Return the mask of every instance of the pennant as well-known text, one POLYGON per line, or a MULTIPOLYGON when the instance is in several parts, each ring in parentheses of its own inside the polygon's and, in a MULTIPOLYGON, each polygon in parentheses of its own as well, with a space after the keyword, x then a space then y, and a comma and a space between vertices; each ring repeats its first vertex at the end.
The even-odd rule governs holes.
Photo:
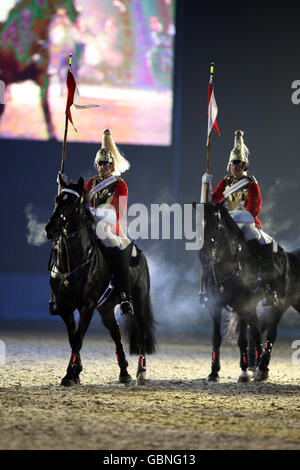
POLYGON ((218 109, 215 98, 212 83, 212 75, 211 75, 209 84, 208 93, 208 126, 207 143, 208 145, 209 136, 211 132, 211 131, 213 127, 219 136, 220 136, 220 134, 216 120, 218 112, 218 109))
POLYGON ((77 132, 77 130, 74 125, 72 118, 71 111, 70 109, 72 105, 74 105, 76 109, 86 109, 90 108, 101 107, 101 105, 91 104, 83 105, 79 105, 78 103, 80 95, 78 87, 76 83, 75 78, 73 74, 70 70, 68 70, 67 79, 67 86, 68 92, 66 108, 66 114, 68 114, 68 118, 72 124, 76 132, 77 132))

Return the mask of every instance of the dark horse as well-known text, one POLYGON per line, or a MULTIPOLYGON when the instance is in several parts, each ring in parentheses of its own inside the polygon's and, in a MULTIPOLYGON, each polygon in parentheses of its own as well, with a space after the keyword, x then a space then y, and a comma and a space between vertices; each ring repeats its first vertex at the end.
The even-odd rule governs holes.
MULTIPOLYGON (((57 312, 66 324, 72 353, 67 370, 67 374, 62 380, 62 385, 69 386, 80 382, 79 375, 82 370, 80 355, 83 339, 91 320, 95 309, 99 310, 104 326, 109 330, 116 347, 116 356, 120 370, 119 379, 121 383, 127 383, 132 379, 127 371, 128 364, 122 343, 120 329, 114 314, 114 307, 119 303, 117 295, 114 290, 104 303, 99 308, 99 299, 106 292, 111 280, 111 271, 102 249, 99 245, 100 241, 95 235, 93 227, 95 220, 88 209, 87 194, 84 188, 84 182, 81 177, 77 183, 68 183, 60 176, 61 192, 57 197, 54 211, 46 227, 47 238, 56 240, 57 256, 51 268, 50 284, 56 299, 57 312), (80 313, 77 329, 74 318, 74 312, 76 308, 80 313)), ((138 259, 130 269, 131 288, 134 310, 134 315, 127 318, 130 354, 139 354, 137 374, 137 383, 144 383, 146 374, 146 354, 155 353, 155 343, 154 322, 150 299, 150 280, 147 262, 143 253, 138 249, 138 259)))
MULTIPOLYGON (((58 8, 64 8, 71 22, 75 23, 78 16, 73 0, 22 0, 10 11, 6 22, 0 24, 0 62, 1 66, 0 73, 0 79, 7 85, 20 82, 27 80, 33 80, 40 88, 40 96, 42 108, 49 138, 55 139, 55 131, 53 126, 48 98, 49 84, 50 78, 48 72, 48 68, 50 60, 49 49, 49 28, 52 17, 55 15, 58 8)), ((0 117, 4 111, 3 103, 0 107, 0 117)))
POLYGON ((205 282, 205 290, 207 294, 207 306, 213 321, 212 354, 212 360, 211 373, 206 380, 214 382, 219 380, 220 360, 220 350, 222 339, 221 329, 223 309, 228 308, 238 312, 238 343, 240 351, 240 363, 241 371, 238 381, 242 382, 250 380, 247 370, 249 366, 248 355, 248 346, 247 327, 250 327, 255 348, 256 360, 256 366, 261 352, 261 333, 256 313, 257 297, 254 293, 257 282, 256 266, 252 259, 242 232, 222 204, 215 204, 205 203, 204 208, 204 243, 199 255, 203 270, 205 282))
POLYGON ((204 206, 204 218, 205 222, 204 235, 204 244, 200 252, 200 259, 205 273, 208 308, 213 320, 213 337, 212 364, 211 373, 208 378, 209 381, 217 381, 220 368, 220 348, 222 340, 221 330, 222 310, 227 307, 236 312, 238 319, 238 341, 241 357, 240 365, 242 370, 241 381, 248 380, 247 369, 249 365, 248 350, 247 325, 249 327, 251 340, 255 348, 255 364, 256 368, 255 381, 265 380, 268 376, 268 366, 270 359, 272 346, 276 338, 277 326, 285 310, 291 305, 300 312, 300 291, 298 287, 300 280, 300 259, 292 253, 286 253, 280 246, 274 256, 274 270, 273 275, 274 285, 279 301, 273 304, 271 320, 265 325, 259 325, 256 313, 257 303, 265 296, 264 279, 270 280, 270 273, 265 273, 263 269, 263 259, 260 266, 249 249, 242 232, 223 205, 207 203, 204 206), (263 350, 261 346, 261 330, 267 330, 267 340, 263 350))

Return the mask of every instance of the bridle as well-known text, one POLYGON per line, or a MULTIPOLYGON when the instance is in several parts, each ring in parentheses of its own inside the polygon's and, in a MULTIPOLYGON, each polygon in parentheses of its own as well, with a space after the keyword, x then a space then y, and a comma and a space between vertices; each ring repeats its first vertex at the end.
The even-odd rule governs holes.
MULTIPOLYGON (((54 276, 61 278, 66 286, 68 283, 67 278, 79 270, 89 271, 89 269, 84 269, 85 266, 91 263, 96 254, 97 250, 89 249, 87 258, 85 258, 82 262, 78 263, 73 253, 72 254, 70 248, 68 245, 68 239, 73 238, 79 233, 79 228, 71 233, 67 232, 66 228, 62 227, 61 233, 59 237, 65 248, 67 256, 67 264, 68 268, 67 272, 60 273, 55 265, 55 261, 50 268, 50 262, 53 257, 54 247, 52 247, 49 264, 49 270, 56 275, 54 276), (70 262, 71 256, 78 265, 72 271, 70 267, 70 262)), ((75 195, 79 200, 79 204, 76 204, 70 208, 70 210, 60 214, 63 223, 67 222, 68 218, 72 216, 75 211, 79 208, 77 207, 82 208, 83 197, 77 191, 67 188, 63 188, 61 192, 69 193, 75 195)))

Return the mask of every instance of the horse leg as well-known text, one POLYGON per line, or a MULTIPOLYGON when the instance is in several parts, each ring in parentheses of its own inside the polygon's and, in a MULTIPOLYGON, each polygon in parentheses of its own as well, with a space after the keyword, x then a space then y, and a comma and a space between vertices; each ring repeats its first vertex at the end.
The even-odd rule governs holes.
POLYGON ((268 366, 271 358, 271 352, 277 336, 277 330, 278 324, 281 318, 283 311, 281 308, 275 307, 274 308, 271 322, 267 331, 267 336, 266 341, 258 362, 258 366, 255 379, 257 381, 263 381, 267 379, 269 375, 269 370, 268 366))
POLYGON ((130 352, 135 353, 139 355, 138 361, 138 365, 136 374, 137 384, 142 386, 146 381, 146 353, 151 354, 155 351, 154 323, 150 298, 149 291, 145 291, 143 287, 137 286, 132 290, 133 301, 135 314, 131 324, 130 345, 130 352))
POLYGON ((127 370, 128 364, 123 346, 122 341, 119 325, 118 325, 112 312, 113 310, 113 305, 112 307, 104 312, 99 309, 98 310, 101 316, 103 324, 110 332, 111 337, 115 344, 116 348, 116 358, 120 369, 119 382, 122 383, 128 383, 131 381, 131 377, 127 370))
POLYGON ((211 372, 208 376, 206 380, 209 382, 219 382, 219 377, 218 373, 220 370, 220 349, 222 341, 221 328, 221 322, 222 318, 221 313, 221 309, 219 309, 217 313, 213 311, 212 317, 213 321, 212 352, 212 359, 211 372))
MULTIPOLYGON (((80 384, 80 380, 79 375, 83 369, 80 356, 80 351, 82 347, 83 339, 92 318, 93 313, 94 309, 94 305, 92 306, 86 307, 80 310, 80 317, 77 329, 75 327, 75 331, 72 332, 72 336, 70 342, 72 351, 70 360, 68 365, 67 372, 66 376, 62 380, 61 385, 67 386, 71 386, 75 384, 80 384)), ((75 325, 75 319, 73 324, 75 325)))
POLYGON ((241 371, 238 378, 237 383, 246 383, 250 381, 250 378, 247 371, 248 367, 248 352, 247 329, 247 322, 243 319, 239 318, 239 329, 238 344, 240 351, 240 365, 241 371))
POLYGON ((251 327, 249 329, 249 365, 248 369, 252 371, 254 375, 255 374, 257 369, 258 364, 262 351, 261 336, 262 332, 261 331, 260 335, 256 333, 259 328, 259 323, 255 328, 251 327))
POLYGON ((248 333, 248 341, 249 347, 248 352, 249 350, 248 357, 248 370, 250 370, 254 373, 256 369, 256 357, 255 344, 252 335, 251 328, 249 328, 248 333))
POLYGON ((62 380, 60 385, 69 386, 80 383, 79 378, 79 374, 82 368, 81 362, 79 354, 73 354, 74 346, 74 342, 76 331, 76 326, 73 312, 64 312, 62 308, 61 309, 58 303, 57 309, 60 311, 60 315, 64 322, 66 326, 70 345, 72 353, 67 370, 67 374, 62 380))
POLYGON ((50 82, 49 75, 40 73, 37 77, 37 83, 40 87, 40 96, 43 113, 47 129, 49 139, 56 140, 56 136, 54 126, 52 121, 51 112, 49 104, 49 84, 50 82))
POLYGON ((133 300, 135 316, 134 317, 135 325, 132 325, 131 329, 130 340, 131 346, 130 348, 132 353, 135 353, 139 355, 137 368, 136 375, 137 385, 144 385, 146 381, 146 345, 147 337, 146 330, 143 319, 142 314, 143 305, 142 305, 140 292, 135 291, 133 294, 133 300))

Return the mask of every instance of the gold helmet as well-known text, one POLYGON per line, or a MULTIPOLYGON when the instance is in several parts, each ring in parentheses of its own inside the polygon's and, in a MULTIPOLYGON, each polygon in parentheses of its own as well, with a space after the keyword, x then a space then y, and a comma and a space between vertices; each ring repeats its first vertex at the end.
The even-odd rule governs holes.
POLYGON ((114 164, 114 168, 113 175, 119 175, 130 168, 130 164, 121 153, 120 151, 114 142, 111 131, 108 129, 103 130, 102 143, 102 147, 98 151, 95 158, 94 165, 96 168, 100 161, 112 163, 114 164))
POLYGON ((227 171, 231 170, 230 169, 230 165, 233 161, 238 160, 239 160, 245 163, 248 167, 249 163, 248 154, 249 156, 249 151, 247 147, 244 143, 244 139, 243 138, 244 132, 240 130, 236 130, 235 133, 234 143, 234 147, 231 152, 230 155, 227 167, 227 171))

